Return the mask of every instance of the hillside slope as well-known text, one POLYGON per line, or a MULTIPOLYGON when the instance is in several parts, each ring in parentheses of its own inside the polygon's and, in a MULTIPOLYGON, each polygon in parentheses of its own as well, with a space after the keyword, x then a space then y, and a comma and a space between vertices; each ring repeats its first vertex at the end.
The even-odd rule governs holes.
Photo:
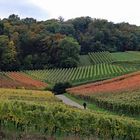
POLYGON ((74 87, 66 90, 68 91, 68 92, 80 95, 83 94, 89 95, 99 92, 99 93, 102 92, 108 92, 119 91, 133 89, 140 88, 140 72, 136 72, 134 73, 128 74, 115 78, 108 80, 103 81, 89 84, 87 84, 80 86, 74 87))

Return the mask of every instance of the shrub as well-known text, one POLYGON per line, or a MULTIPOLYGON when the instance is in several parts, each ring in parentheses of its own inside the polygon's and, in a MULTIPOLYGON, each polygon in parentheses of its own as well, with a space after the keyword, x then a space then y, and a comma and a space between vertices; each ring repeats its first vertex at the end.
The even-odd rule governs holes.
POLYGON ((55 94, 62 94, 66 92, 66 88, 70 88, 71 86, 71 84, 67 82, 63 83, 59 82, 61 83, 56 83, 53 88, 54 95, 55 94))

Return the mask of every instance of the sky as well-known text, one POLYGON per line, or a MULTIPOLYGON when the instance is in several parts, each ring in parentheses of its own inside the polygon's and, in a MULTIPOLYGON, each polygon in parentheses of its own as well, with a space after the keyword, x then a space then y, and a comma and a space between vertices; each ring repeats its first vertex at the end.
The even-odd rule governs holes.
POLYGON ((56 18, 56 19, 60 16, 62 16, 65 20, 78 17, 85 16, 89 16, 93 18, 108 19, 106 20, 111 21, 115 23, 126 22, 140 26, 140 7, 139 9, 140 4, 140 0, 0 0, 0 19, 7 18, 9 15, 14 14, 18 15, 22 18, 28 17, 32 17, 38 20, 46 20, 54 18, 56 18))

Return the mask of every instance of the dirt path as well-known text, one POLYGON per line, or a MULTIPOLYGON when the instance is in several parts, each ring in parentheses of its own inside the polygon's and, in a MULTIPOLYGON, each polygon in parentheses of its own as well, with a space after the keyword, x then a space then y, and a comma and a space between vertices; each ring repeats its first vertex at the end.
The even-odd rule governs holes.
POLYGON ((68 105, 82 109, 84 109, 83 106, 82 106, 79 104, 73 101, 67 97, 63 95, 57 95, 55 96, 63 101, 63 103, 64 103, 68 105))

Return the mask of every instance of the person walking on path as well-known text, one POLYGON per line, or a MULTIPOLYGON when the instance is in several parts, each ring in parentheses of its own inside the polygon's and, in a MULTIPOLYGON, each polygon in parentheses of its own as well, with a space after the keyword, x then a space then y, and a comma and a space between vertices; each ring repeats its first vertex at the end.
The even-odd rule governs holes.
POLYGON ((86 109, 87 104, 85 102, 83 103, 84 109, 86 109))

